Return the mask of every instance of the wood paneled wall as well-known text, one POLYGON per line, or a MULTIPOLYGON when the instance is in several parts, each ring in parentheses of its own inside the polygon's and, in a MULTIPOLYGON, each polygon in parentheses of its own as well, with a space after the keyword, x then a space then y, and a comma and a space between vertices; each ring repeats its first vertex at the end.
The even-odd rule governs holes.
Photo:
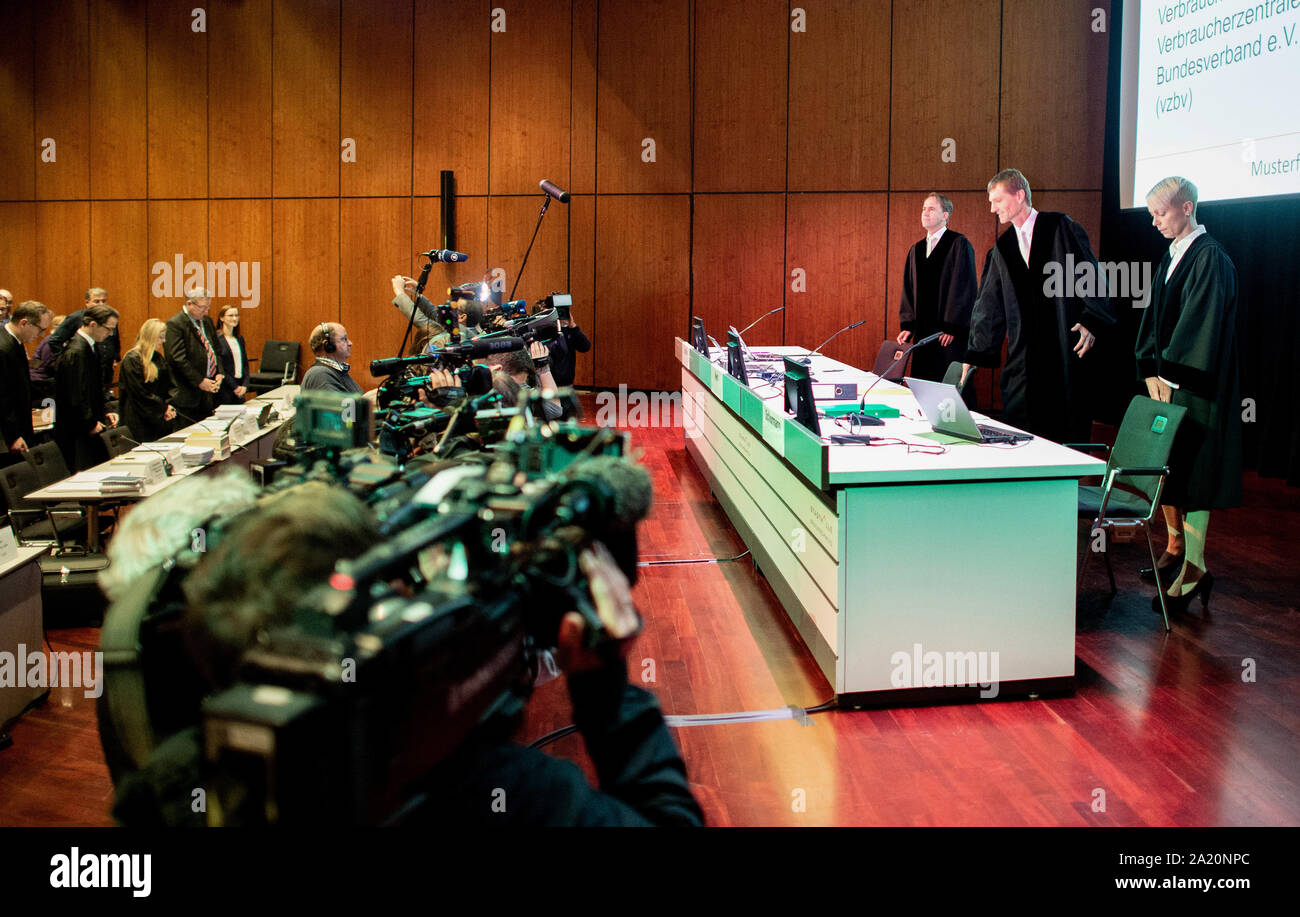
POLYGON ((882 337, 897 334, 897 304, 906 249, 922 235, 918 214, 925 191, 941 190, 957 201, 951 225, 972 239, 979 263, 997 235, 983 187, 1004 164, 1026 172, 1039 207, 1069 210, 1099 243, 1106 34, 1094 31, 1096 0, 495 0, 210 0, 201 7, 162 0, 50 0, 0 5, 0 29, 8 40, 0 78, 0 285, 66 313, 80 306, 86 287, 104 285, 121 313, 127 346, 145 317, 170 315, 180 299, 156 294, 154 268, 175 260, 258 263, 260 302, 243 317, 252 353, 271 337, 304 341, 321 319, 343 321, 351 334, 357 366, 395 352, 404 324, 390 304, 389 277, 419 271, 418 251, 439 246, 439 172, 456 173, 456 245, 471 261, 434 270, 430 293, 501 268, 509 290, 531 235, 546 177, 573 191, 572 203, 549 208, 517 294, 532 300, 567 288, 596 349, 578 361, 579 384, 676 388, 670 341, 699 313, 714 334, 785 305, 751 334, 751 344, 815 344, 852 320, 869 320, 826 348, 831 356, 868 365, 882 337))

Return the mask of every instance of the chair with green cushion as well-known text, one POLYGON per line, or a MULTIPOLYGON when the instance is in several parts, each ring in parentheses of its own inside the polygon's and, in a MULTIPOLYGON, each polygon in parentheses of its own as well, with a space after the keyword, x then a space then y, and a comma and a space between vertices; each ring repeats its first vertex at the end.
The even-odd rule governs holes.
POLYGON ((952 361, 947 369, 943 378, 943 383, 953 385, 958 389, 959 394, 966 398, 966 390, 976 371, 973 365, 964 382, 962 380, 962 368, 963 364, 959 361, 952 361))
MULTIPOLYGON (((1092 521, 1080 564, 1079 581, 1081 585, 1091 550, 1093 532, 1104 531, 1108 545, 1113 531, 1141 531, 1145 536, 1153 567, 1157 564, 1150 528, 1169 471, 1168 461, 1176 435, 1186 413, 1184 406, 1160 402, 1144 396, 1136 396, 1129 404, 1117 435, 1114 447, 1110 448, 1106 471, 1100 486, 1080 485, 1078 498, 1079 516, 1092 521)), ((1166 630, 1170 630, 1163 585, 1156 573, 1156 583, 1166 630)), ((1103 549, 1112 596, 1117 592, 1109 552, 1103 549)), ((1107 450, 1105 444, 1065 444, 1082 451, 1107 450)))

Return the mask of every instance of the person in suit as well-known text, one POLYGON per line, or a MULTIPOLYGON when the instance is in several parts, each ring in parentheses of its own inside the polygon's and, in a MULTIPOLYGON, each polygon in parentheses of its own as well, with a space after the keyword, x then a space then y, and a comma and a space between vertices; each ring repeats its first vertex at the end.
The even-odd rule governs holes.
POLYGON ((991 250, 973 307, 963 377, 971 365, 995 368, 1001 363, 1003 339, 1007 340, 1007 356, 1001 375, 1004 420, 1018 427, 1058 442, 1087 442, 1091 424, 1079 360, 1095 346, 1095 331, 1115 325, 1118 320, 1106 296, 1076 294, 1074 287, 1049 293, 1045 281, 1054 266, 1091 262, 1095 272, 1096 261, 1083 228, 1064 213, 1034 210, 1029 185, 1023 173, 1006 168, 988 182, 990 210, 1012 229, 1003 233, 991 250))
MULTIPOLYGON (((1187 178, 1172 176, 1154 185, 1146 199, 1154 228, 1172 242, 1153 275, 1150 301, 1142 316, 1135 348, 1139 374, 1152 398, 1188 408, 1169 461, 1170 474, 1163 492, 1164 514, 1170 539, 1157 567, 1180 570, 1167 591, 1171 611, 1183 611, 1197 595, 1207 604, 1214 578, 1205 566, 1205 544, 1211 510, 1235 507, 1242 503, 1242 424, 1237 351, 1237 277, 1235 266, 1221 245, 1196 221, 1197 189, 1187 178)), ((1159 610, 1158 595, 1152 605, 1159 610)))
MULTIPOLYGON (((107 292, 104 288, 92 287, 84 293, 85 306, 68 316, 70 323, 66 328, 60 325, 50 334, 49 347, 57 358, 82 325, 85 309, 97 305, 109 305, 107 292)), ((116 332, 110 335, 97 347, 105 389, 112 385, 114 367, 120 356, 120 342, 116 332)))
POLYGON ((52 320, 52 312, 44 304, 27 300, 14 308, 0 333, 0 438, 11 453, 24 453, 31 447, 34 436, 32 427, 29 364, 27 349, 49 326, 52 320))
POLYGON ((216 347, 217 334, 210 318, 211 294, 205 289, 197 288, 188 292, 181 311, 166 321, 164 339, 165 357, 172 384, 169 400, 177 415, 173 423, 177 429, 205 419, 212 414, 215 394, 220 390, 223 379, 216 347))
POLYGON ((171 382, 164 355, 164 342, 165 324, 161 319, 149 318, 143 324, 131 349, 123 356, 120 366, 120 412, 123 423, 130 431, 130 436, 140 442, 150 442, 159 440, 166 436, 176 415, 174 408, 168 402, 171 389, 171 382))
POLYGON ((897 342, 905 345, 937 333, 941 334, 937 347, 932 345, 915 350, 912 355, 912 377, 941 381, 950 363, 964 361, 972 308, 976 293, 974 250, 965 236, 947 228, 954 207, 950 198, 933 191, 923 201, 921 221, 927 235, 910 248, 905 265, 899 311, 900 327, 897 342))
POLYGON ((221 366, 223 381, 216 397, 216 404, 243 404, 248 388, 249 376, 246 345, 240 331, 240 310, 237 305, 231 304, 219 309, 216 322, 216 347, 221 366))
POLYGON ((61 354, 56 367, 54 435, 69 468, 75 471, 84 470, 106 459, 107 453, 97 434, 118 423, 118 414, 106 412, 102 371, 96 346, 117 332, 118 312, 110 306, 98 305, 83 310, 83 323, 61 354))

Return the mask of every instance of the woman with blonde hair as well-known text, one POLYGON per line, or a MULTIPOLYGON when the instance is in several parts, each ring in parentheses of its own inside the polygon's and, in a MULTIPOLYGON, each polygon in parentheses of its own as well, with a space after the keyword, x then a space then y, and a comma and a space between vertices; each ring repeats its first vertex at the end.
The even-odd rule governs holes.
POLYGON ((119 370, 119 396, 121 421, 130 431, 130 436, 140 442, 156 441, 167 435, 171 429, 170 421, 176 416, 175 409, 167 402, 171 382, 163 351, 165 323, 158 318, 150 318, 144 322, 131 349, 122 357, 119 370))

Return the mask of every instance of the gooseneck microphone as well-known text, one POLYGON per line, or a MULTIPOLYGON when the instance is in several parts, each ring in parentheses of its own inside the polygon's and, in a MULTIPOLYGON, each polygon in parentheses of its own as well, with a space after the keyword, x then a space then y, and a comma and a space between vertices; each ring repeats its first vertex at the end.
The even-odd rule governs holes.
POLYGON ((902 361, 915 349, 940 339, 942 332, 931 335, 909 346, 901 353, 895 359, 862 393, 859 411, 857 415, 846 415, 846 419, 862 425, 883 425, 883 421, 879 418, 865 413, 865 403, 866 395, 902 361))
POLYGON ((769 316, 778 312, 784 311, 785 307, 781 306, 773 309, 766 313, 765 313, 738 332, 738 336, 742 336, 764 319, 769 316))
POLYGON ((865 323, 868 319, 864 318, 845 327, 837 331, 824 341, 812 352, 798 361, 806 365, 811 365, 811 357, 819 354, 821 349, 841 334, 865 323))

